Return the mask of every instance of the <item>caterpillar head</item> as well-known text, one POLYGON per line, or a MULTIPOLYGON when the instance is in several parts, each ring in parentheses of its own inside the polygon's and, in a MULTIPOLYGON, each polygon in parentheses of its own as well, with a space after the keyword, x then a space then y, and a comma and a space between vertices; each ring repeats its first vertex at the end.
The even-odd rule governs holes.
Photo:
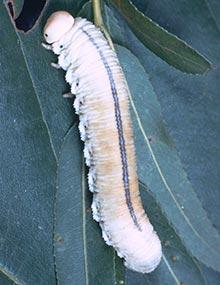
POLYGON ((65 34, 71 29, 74 23, 74 18, 68 12, 64 11, 56 11, 58 12, 54 12, 48 19, 44 28, 44 36, 47 43, 51 44, 57 41, 65 34))

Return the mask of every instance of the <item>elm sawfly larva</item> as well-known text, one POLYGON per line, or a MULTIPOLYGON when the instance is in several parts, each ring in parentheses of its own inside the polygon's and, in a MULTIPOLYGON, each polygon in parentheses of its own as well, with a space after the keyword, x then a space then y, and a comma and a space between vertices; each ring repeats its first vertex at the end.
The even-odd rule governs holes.
POLYGON ((115 53, 109 46, 107 41, 99 29, 86 19, 74 18, 68 13, 64 11, 57 11, 50 16, 44 28, 44 36, 47 43, 42 45, 58 55, 58 64, 52 64, 56 67, 64 69, 66 73, 65 79, 71 85, 71 94, 75 94, 74 108, 80 119, 79 127, 81 138, 84 142, 84 153, 85 161, 89 169, 88 178, 89 188, 93 193, 93 201, 92 205, 93 217, 101 225, 103 237, 107 244, 115 248, 119 256, 124 258, 126 267, 139 272, 146 273, 153 271, 159 263, 162 255, 160 241, 144 211, 139 193, 132 126, 129 109, 129 91, 126 80, 115 53))

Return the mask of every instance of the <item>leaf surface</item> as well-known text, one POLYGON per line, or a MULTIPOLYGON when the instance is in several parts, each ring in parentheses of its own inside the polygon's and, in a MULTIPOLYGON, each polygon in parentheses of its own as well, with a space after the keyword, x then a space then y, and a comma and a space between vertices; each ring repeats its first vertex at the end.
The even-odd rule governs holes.
POLYGON ((36 96, 36 91, 27 68, 18 39, 3 3, 0 3, 0 12, 1 30, 1 69, 0 84, 1 88, 0 105, 1 113, 0 134, 1 153, 0 168, 0 186, 1 190, 0 209, 0 270, 3 275, 16 284, 55 284, 55 279, 53 259, 53 245, 52 241, 53 231, 53 207, 55 190, 56 168, 56 161, 50 143, 48 134, 36 96))

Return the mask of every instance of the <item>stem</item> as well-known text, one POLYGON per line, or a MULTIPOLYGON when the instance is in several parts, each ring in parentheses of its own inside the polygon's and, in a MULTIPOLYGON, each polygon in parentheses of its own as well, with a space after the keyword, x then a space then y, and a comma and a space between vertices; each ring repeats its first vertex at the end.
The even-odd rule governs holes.
POLYGON ((92 2, 94 18, 95 25, 100 28, 100 29, 104 34, 111 48, 115 51, 113 43, 111 38, 104 24, 103 18, 102 17, 101 0, 92 0, 92 2))

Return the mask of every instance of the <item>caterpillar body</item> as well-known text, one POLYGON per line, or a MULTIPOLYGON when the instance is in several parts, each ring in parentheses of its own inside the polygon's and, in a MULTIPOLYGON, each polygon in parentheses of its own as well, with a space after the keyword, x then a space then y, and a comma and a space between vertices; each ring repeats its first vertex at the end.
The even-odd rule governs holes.
POLYGON ((71 85, 71 93, 75 95, 74 108, 80 119, 79 127, 81 138, 84 142, 84 153, 85 161, 89 169, 88 178, 89 188, 93 193, 93 201, 92 205, 93 217, 100 224, 103 237, 107 244, 115 248, 119 256, 124 258, 126 266, 135 271, 146 273, 153 271, 159 263, 161 258, 161 244, 159 239, 148 219, 143 209, 139 193, 135 157, 135 152, 131 120, 129 110, 128 86, 116 55, 109 46, 101 31, 90 22, 81 18, 74 18, 68 13, 64 11, 57 11, 50 16, 44 28, 44 36, 47 43, 43 45, 58 55, 58 66, 66 71, 65 79, 71 85))

